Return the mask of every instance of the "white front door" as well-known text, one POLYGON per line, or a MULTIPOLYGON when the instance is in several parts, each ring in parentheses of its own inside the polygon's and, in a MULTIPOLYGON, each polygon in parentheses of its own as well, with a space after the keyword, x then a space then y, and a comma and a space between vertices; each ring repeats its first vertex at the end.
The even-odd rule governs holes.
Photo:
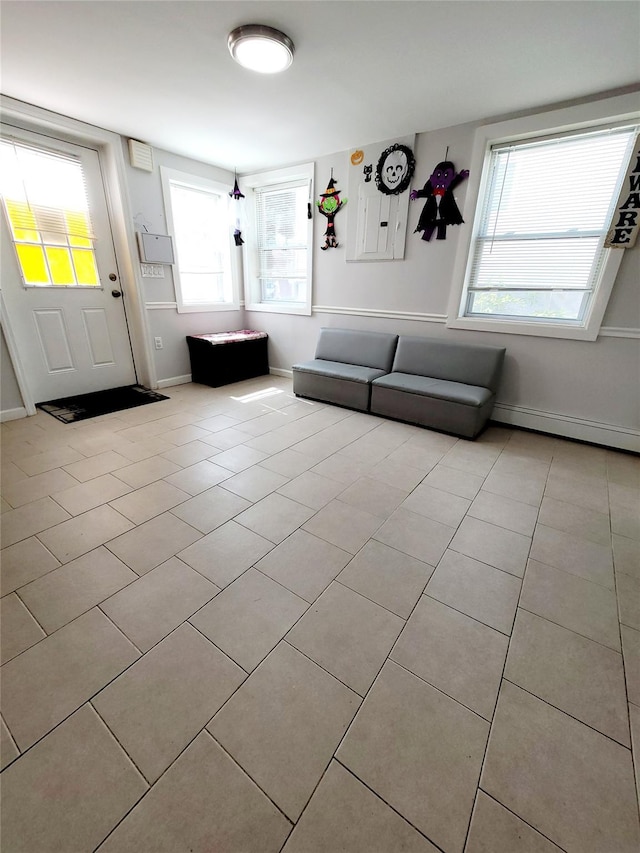
POLYGON ((2 218, 2 292, 26 381, 34 403, 133 384, 136 380, 124 304, 114 250, 98 150, 2 124, 2 145, 5 173, 0 186, 5 202, 2 218), (88 218, 80 210, 79 195, 86 195, 88 218))

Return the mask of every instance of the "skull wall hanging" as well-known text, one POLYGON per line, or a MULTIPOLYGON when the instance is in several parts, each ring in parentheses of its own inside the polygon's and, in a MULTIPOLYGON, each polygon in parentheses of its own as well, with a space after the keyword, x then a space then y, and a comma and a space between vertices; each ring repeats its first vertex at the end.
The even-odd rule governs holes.
POLYGON ((394 144, 382 152, 376 168, 376 184, 379 191, 388 195, 399 195, 407 189, 413 176, 415 167, 415 159, 412 151, 408 146, 401 144, 394 144))

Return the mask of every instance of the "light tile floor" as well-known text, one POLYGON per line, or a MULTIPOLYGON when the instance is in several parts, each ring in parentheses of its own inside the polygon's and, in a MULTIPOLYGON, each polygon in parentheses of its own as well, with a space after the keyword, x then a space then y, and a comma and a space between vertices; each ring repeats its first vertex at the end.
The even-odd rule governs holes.
POLYGON ((636 853, 640 848, 637 788, 640 745, 640 459, 629 455, 493 425, 475 443, 294 397, 289 380, 269 376, 217 390, 192 384, 171 388, 166 401, 67 426, 46 415, 2 424, 2 852, 282 853, 636 853))

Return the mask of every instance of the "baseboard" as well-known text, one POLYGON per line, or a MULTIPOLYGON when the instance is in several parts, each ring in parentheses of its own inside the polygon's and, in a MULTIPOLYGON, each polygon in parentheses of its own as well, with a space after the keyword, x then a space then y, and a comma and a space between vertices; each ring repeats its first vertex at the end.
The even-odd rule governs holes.
POLYGON ((192 379, 191 373, 187 375, 180 376, 159 380, 157 382, 157 386, 159 389, 184 384, 190 383, 192 379))
POLYGON ((18 407, 12 409, 4 410, 0 411, 0 422, 4 422, 23 418, 27 417, 27 411, 25 407, 18 407))
POLYGON ((288 378, 292 378, 293 374, 292 370, 288 369, 284 369, 271 367, 270 366, 269 373, 273 375, 280 376, 288 378))
POLYGON ((586 442, 622 450, 640 453, 640 431, 608 424, 586 420, 556 413, 545 412, 506 404, 496 403, 492 415, 492 421, 586 442))

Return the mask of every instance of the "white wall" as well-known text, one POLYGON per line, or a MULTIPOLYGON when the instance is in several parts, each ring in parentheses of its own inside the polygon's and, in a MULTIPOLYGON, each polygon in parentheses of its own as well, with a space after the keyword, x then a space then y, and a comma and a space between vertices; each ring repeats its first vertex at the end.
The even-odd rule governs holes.
MULTIPOLYGON (((314 224, 315 239, 313 313, 310 317, 242 311, 177 314, 171 267, 165 267, 165 279, 141 279, 151 338, 161 336, 165 348, 152 352, 160 387, 188 377, 190 371, 186 335, 250 326, 269 332, 270 366, 287 370, 297 361, 312 358, 321 325, 387 331, 507 346, 507 358, 495 416, 506 422, 640 451, 640 244, 625 252, 598 341, 588 342, 447 329, 445 325, 456 257, 469 222, 449 228, 446 241, 425 242, 414 232, 423 202, 411 202, 404 260, 347 263, 344 244, 350 211, 355 211, 357 199, 351 199, 335 219, 339 248, 320 252, 327 221, 316 213, 314 224)), ((233 182, 232 173, 154 148, 154 171, 150 173, 130 167, 124 138, 127 189, 133 221, 152 232, 167 233, 161 188, 159 167, 163 165, 220 181, 233 182)), ((458 169, 469 167, 476 124, 468 124, 416 135, 416 169, 412 186, 421 187, 449 147, 448 156, 458 169)), ((351 149, 316 161, 316 193, 322 192, 333 169, 338 190, 347 195, 350 168, 351 149)), ((2 409, 22 405, 9 358, 2 344, 2 409)), ((467 181, 454 192, 463 211, 467 181)))
POLYGON ((24 404, 22 398, 12 365, 10 356, 5 339, 4 331, 0 328, 0 412, 5 418, 7 412, 9 417, 11 417, 10 413, 23 409, 24 404))
MULTIPOLYGON (((425 242, 414 232, 423 202, 410 202, 405 260, 358 263, 346 262, 345 246, 320 252, 326 220, 316 214, 315 227, 313 316, 305 317, 248 312, 247 325, 269 332, 271 367, 289 369, 294 362, 312 358, 320 326, 377 330, 507 346, 507 357, 495 417, 507 422, 640 451, 640 244, 625 252, 598 341, 592 342, 448 329, 445 324, 457 252, 462 251, 460 238, 471 223, 449 227, 446 240, 425 242)), ((457 169, 469 167, 476 124, 467 124, 416 136, 416 168, 412 187, 422 187, 437 162, 444 159, 446 148, 457 169)), ((316 189, 325 186, 332 167, 338 189, 346 189, 350 168, 350 150, 321 159, 316 164, 316 189)), ((338 240, 346 234, 346 217, 355 212, 355 198, 335 217, 338 240)), ((463 211, 467 181, 454 191, 459 207, 463 211)))

